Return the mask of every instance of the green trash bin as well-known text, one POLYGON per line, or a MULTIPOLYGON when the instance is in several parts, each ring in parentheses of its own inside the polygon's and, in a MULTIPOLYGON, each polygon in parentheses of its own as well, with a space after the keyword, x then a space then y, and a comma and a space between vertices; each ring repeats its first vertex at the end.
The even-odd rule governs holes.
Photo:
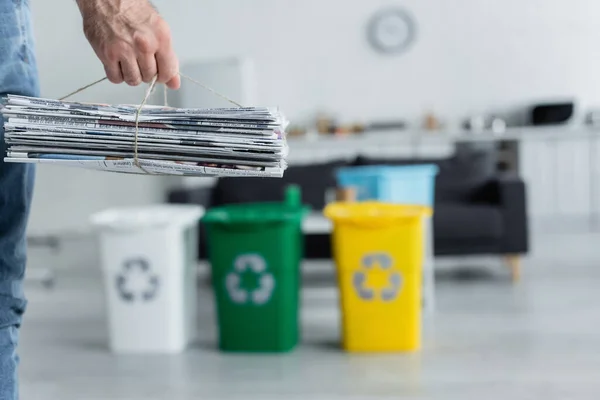
POLYGON ((210 209, 203 218, 206 227, 208 256, 212 266, 212 277, 216 303, 219 332, 219 347, 222 351, 237 352, 284 352, 292 350, 299 341, 299 314, 300 264, 303 254, 302 219, 310 209, 297 202, 297 187, 287 192, 286 203, 252 203, 231 205, 210 209))

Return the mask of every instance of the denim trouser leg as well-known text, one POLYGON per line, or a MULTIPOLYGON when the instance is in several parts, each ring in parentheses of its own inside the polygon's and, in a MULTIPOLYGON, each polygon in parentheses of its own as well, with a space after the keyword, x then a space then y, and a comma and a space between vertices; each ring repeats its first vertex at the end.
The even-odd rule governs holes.
MULTIPOLYGON (((4 143, 4 131, 0 125, 0 400, 13 400, 18 398, 17 368, 19 360, 16 351, 19 329, 26 304, 22 286, 26 260, 26 237, 25 233, 29 212, 34 181, 34 170, 32 166, 2 162, 6 149, 4 143)), ((39 88, 29 6, 29 0, 0 0, 0 97, 8 93, 35 96, 39 96, 39 88)))

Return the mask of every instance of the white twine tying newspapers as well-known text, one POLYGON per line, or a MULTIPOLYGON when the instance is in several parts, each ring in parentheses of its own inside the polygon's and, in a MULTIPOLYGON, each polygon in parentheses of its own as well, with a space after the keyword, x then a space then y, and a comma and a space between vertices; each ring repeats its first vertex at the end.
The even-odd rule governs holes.
MULTIPOLYGON (((138 154, 138 142, 139 120, 142 110, 155 87, 158 76, 156 74, 150 83, 143 99, 136 111, 135 125, 134 142, 134 164, 141 170, 147 174, 151 174, 140 164, 138 154)), ((199 82, 179 72, 179 75, 183 78, 202 87, 217 96, 239 107, 243 107, 242 105, 199 82)), ((66 99, 108 79, 106 76, 98 80, 80 88, 58 99, 58 100, 62 101, 66 99)), ((164 89, 164 105, 168 107, 167 96, 167 88, 165 84, 164 89)))

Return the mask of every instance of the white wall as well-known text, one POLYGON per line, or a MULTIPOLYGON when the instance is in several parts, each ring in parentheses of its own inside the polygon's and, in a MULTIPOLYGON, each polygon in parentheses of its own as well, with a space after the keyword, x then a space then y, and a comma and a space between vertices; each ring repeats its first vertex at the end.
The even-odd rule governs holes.
MULTIPOLYGON (((292 118, 325 107, 349 118, 379 116, 420 117, 429 107, 449 118, 461 117, 473 112, 511 108, 543 98, 577 96, 583 104, 600 104, 600 51, 598 46, 600 2, 593 0, 437 0, 368 1, 347 0, 153 0, 160 11, 171 24, 176 48, 182 61, 243 55, 254 59, 258 85, 258 103, 280 105, 292 118), (368 17, 382 5, 401 4, 413 13, 418 23, 418 38, 413 48, 406 54, 391 58, 375 54, 365 41, 364 28, 368 17)), ((62 95, 66 90, 102 76, 103 71, 81 34, 79 15, 72 1, 53 2, 34 1, 39 47, 39 57, 45 95, 62 95)), ((103 100, 139 101, 139 92, 124 86, 117 89, 106 83, 85 97, 103 100)))
MULTIPOLYGON (((364 28, 369 16, 381 6, 396 3, 382 0, 154 0, 155 4, 171 24, 176 48, 182 61, 242 55, 254 59, 257 81, 257 102, 263 105, 279 105, 292 120, 303 118, 322 108, 349 119, 403 117, 416 122, 430 108, 453 123, 471 113, 513 109, 538 100, 576 96, 582 106, 600 105, 600 26, 597 21, 600 5, 597 0, 408 0, 398 2, 414 13, 418 26, 418 40, 408 53, 397 57, 385 57, 372 52, 365 39, 364 28)), ((151 201, 160 197, 164 186, 173 183, 156 178, 131 178, 43 168, 31 225, 39 227, 76 224, 91 210, 111 203, 115 195, 130 202, 151 201), (64 195, 67 182, 79 187, 79 194, 64 195)), ((102 76, 103 70, 82 35, 78 11, 72 1, 40 1, 33 1, 43 96, 56 97, 102 76)), ((139 102, 141 90, 104 83, 77 98, 84 100, 100 101, 139 102)))
POLYGON ((324 107, 348 118, 397 116, 418 119, 429 107, 447 118, 461 118, 468 113, 509 108, 545 98, 575 95, 586 104, 600 104, 600 51, 598 47, 600 2, 593 0, 368 0, 286 0, 156 0, 156 4, 169 21, 176 22, 173 27, 177 48, 184 59, 196 57, 215 57, 241 53, 254 58, 258 77, 258 102, 279 105, 293 117, 324 107), (364 27, 370 15, 382 6, 392 4, 407 6, 418 22, 418 37, 414 47, 404 55, 389 58, 374 53, 364 39, 364 27))

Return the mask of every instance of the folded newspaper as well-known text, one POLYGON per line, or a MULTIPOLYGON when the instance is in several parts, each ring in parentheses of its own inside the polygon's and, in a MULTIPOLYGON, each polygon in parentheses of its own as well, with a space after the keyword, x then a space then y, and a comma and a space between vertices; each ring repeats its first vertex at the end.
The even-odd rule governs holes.
POLYGON ((5 162, 32 163, 48 163, 108 171, 128 173, 198 176, 237 176, 282 177, 286 167, 287 146, 285 129, 288 123, 284 116, 276 109, 261 107, 200 109, 144 106, 136 120, 138 106, 80 103, 13 95, 8 95, 2 103, 0 111, 4 117, 5 139, 7 147, 5 162))

